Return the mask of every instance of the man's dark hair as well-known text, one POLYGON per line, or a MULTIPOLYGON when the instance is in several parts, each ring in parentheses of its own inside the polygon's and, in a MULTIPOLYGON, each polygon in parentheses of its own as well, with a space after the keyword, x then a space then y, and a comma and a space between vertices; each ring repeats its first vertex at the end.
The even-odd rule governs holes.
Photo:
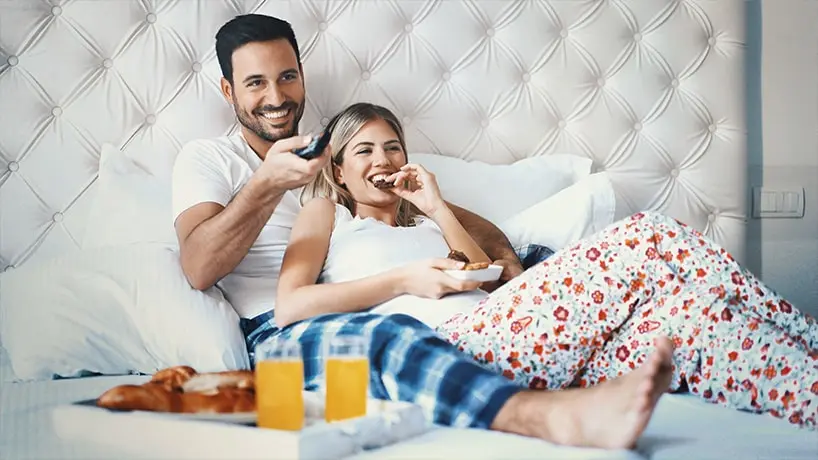
POLYGON ((232 84, 233 76, 232 55, 234 51, 247 43, 269 41, 283 38, 288 40, 294 50, 300 68, 301 58, 299 49, 293 29, 288 22, 275 17, 257 14, 248 14, 235 17, 220 28, 216 35, 216 52, 223 76, 232 84))

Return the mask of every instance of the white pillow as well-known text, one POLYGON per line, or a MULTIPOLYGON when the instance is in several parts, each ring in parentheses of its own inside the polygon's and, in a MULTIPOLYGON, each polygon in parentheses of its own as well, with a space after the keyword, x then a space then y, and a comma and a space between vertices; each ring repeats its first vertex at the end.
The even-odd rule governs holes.
POLYGON ((492 164, 427 153, 409 153, 409 161, 420 164, 436 176, 442 196, 448 201, 475 213, 497 225, 519 212, 551 196, 591 174, 592 160, 574 155, 558 154, 528 158, 506 165, 492 164))
MULTIPOLYGON (((442 195, 446 200, 470 210, 497 225, 504 220, 573 184, 591 173, 592 160, 578 156, 557 154, 524 159, 508 165, 499 165, 434 154, 414 153, 409 155, 410 161, 421 164, 437 176, 442 195)), ((169 247, 179 247, 172 223, 171 187, 170 178, 156 173, 140 163, 138 159, 108 143, 102 147, 97 190, 88 219, 82 247, 88 248, 145 242, 165 244, 169 247)))
POLYGON ((110 144, 103 144, 101 152, 97 189, 88 218, 82 245, 83 249, 126 244, 145 243, 160 243, 170 247, 179 247, 172 221, 171 198, 171 178, 155 174, 132 157, 110 144))
POLYGON ((611 181, 604 171, 589 176, 510 218, 498 226, 504 231, 514 247, 529 244, 537 244, 546 246, 556 251, 570 244, 600 231, 615 221, 616 197, 611 181))
POLYGON ((12 382, 18 379, 17 378, 14 372, 7 352, 4 347, 0 346, 0 382, 12 382))
POLYGON ((0 274, 0 337, 17 378, 23 380, 37 380, 77 376, 87 372, 106 374, 151 373, 166 367, 187 364, 200 371, 215 371, 249 367, 249 361, 237 314, 216 287, 203 292, 190 287, 182 273, 177 251, 158 245, 135 244, 126 246, 87 249, 41 262, 27 264, 0 274))

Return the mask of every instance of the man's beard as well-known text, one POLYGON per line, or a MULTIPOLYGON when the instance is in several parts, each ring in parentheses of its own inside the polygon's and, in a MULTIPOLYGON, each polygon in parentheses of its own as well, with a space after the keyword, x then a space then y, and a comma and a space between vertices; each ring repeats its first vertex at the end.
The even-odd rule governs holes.
POLYGON ((297 135, 300 121, 303 115, 304 108, 304 104, 299 105, 294 102, 285 102, 281 107, 264 106, 254 110, 252 115, 242 108, 235 104, 237 117, 240 124, 261 138, 269 142, 273 143, 279 140, 289 138, 297 135), (263 113, 278 111, 280 110, 290 110, 294 115, 291 129, 283 134, 276 135, 266 129, 261 118, 263 113))

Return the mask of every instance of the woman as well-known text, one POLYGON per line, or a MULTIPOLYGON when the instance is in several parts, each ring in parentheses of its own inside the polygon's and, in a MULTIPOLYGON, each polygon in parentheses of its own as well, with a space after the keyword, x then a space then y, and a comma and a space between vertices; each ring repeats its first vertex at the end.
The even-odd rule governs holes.
POLYGON ((560 389, 572 386, 588 387, 631 371, 643 362, 655 337, 670 336, 675 344, 671 390, 687 389, 707 401, 742 410, 771 414, 798 426, 815 429, 818 410, 818 326, 813 318, 800 312, 745 270, 725 251, 688 226, 656 213, 639 213, 561 251, 489 294, 479 290, 479 283, 456 280, 442 270, 457 268, 458 263, 445 258, 451 248, 464 252, 472 262, 489 260, 448 210, 431 173, 408 162, 401 124, 387 108, 357 103, 339 114, 331 123, 333 162, 304 192, 305 207, 296 224, 284 259, 278 293, 276 318, 282 326, 311 316, 333 312, 375 310, 407 312, 437 327, 438 333, 486 366, 533 388, 560 389), (388 189, 375 185, 385 181, 396 185, 388 189))

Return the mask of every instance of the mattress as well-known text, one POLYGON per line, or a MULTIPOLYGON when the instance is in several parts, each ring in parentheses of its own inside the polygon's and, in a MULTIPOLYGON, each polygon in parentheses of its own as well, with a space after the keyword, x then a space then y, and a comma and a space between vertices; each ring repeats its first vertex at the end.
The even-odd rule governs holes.
MULTIPOLYGON (((500 459, 556 458, 565 459, 729 459, 817 459, 818 455, 818 437, 817 433, 794 429, 784 422, 770 417, 738 412, 707 404, 687 395, 667 395, 661 399, 656 414, 635 451, 608 451, 559 447, 540 441, 507 434, 463 429, 437 428, 400 444, 356 455, 356 459, 438 459, 445 458, 500 459)), ((107 448, 63 442, 54 433, 51 423, 51 411, 57 405, 94 397, 110 387, 124 383, 140 383, 146 377, 134 376, 94 377, 38 382, 14 383, 0 383, 0 452, 3 459, 42 459, 46 458, 87 459, 133 458, 107 448)))

